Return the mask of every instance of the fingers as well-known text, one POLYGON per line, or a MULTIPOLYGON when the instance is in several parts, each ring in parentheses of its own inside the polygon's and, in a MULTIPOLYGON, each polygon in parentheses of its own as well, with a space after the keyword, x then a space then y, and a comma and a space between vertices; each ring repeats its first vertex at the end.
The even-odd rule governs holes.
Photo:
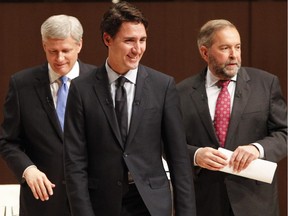
POLYGON ((44 182, 44 185, 46 189, 48 194, 50 195, 48 196, 52 196, 53 194, 53 188, 55 188, 55 184, 52 183, 46 178, 44 182))
POLYGON ((239 146, 233 153, 229 162, 229 166, 232 167, 234 172, 239 172, 247 168, 252 161, 258 158, 259 154, 259 153, 254 146, 250 145, 246 145, 248 146, 239 146))
MULTIPOLYGON (((195 158, 196 162, 200 167, 215 171, 217 171, 223 168, 227 165, 228 165, 227 158, 226 156, 219 151, 215 149, 208 147, 204 147, 206 148, 200 148, 196 153, 195 158)), ((232 167, 234 172, 240 172, 248 167, 251 162, 259 157, 259 152, 255 146, 251 145, 246 145, 244 146, 239 146, 234 152, 231 157, 229 162, 229 166, 232 167)))
POLYGON ((206 148, 201 148, 197 151, 196 158, 196 163, 201 167, 211 170, 216 171, 221 169, 227 165, 228 164, 226 156, 217 150, 209 147, 204 147, 206 148))
POLYGON ((47 178, 45 175, 41 175, 39 179, 37 179, 37 182, 35 186, 36 187, 36 191, 38 196, 42 201, 49 200, 49 196, 53 195, 53 188, 52 190, 53 185, 47 178))
POLYGON ((56 186, 50 182, 44 173, 40 171, 35 167, 32 168, 29 168, 25 173, 25 179, 30 188, 32 192, 34 197, 43 201, 49 200, 49 196, 52 196, 53 194, 53 188, 56 186))

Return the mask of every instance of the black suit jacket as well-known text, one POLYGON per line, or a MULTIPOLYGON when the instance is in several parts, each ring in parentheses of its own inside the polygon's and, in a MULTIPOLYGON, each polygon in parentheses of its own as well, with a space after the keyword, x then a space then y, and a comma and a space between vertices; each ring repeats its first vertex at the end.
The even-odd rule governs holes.
POLYGON ((109 86, 108 78, 105 66, 98 69, 91 74, 77 78, 72 82, 68 99, 65 123, 65 168, 68 196, 72 210, 72 215, 76 216, 80 215, 91 216, 97 215, 114 216, 120 215, 122 195, 128 185, 125 181, 126 165, 133 176, 136 185, 148 209, 153 216, 171 216, 172 202, 169 184, 162 162, 161 157, 164 149, 171 176, 174 193, 174 201, 177 214, 181 216, 195 215, 194 194, 190 164, 185 143, 185 134, 180 113, 180 104, 173 78, 158 72, 150 68, 140 65, 138 71, 130 128, 126 144, 122 143, 109 86))
MULTIPOLYGON (((49 216, 54 215, 61 216, 68 215, 68 203, 66 193, 64 177, 63 156, 63 134, 54 106, 51 94, 48 71, 48 64, 43 65, 21 71, 15 74, 11 77, 9 89, 6 99, 4 109, 4 120, 2 126, 2 130, 0 150, 2 156, 21 184, 20 201, 20 216, 37 216, 49 216), (45 173, 49 180, 56 185, 53 196, 47 201, 43 202, 34 198, 30 188, 22 178, 23 171, 30 165, 36 165, 38 169, 45 173)), ((86 73, 96 67, 79 62, 80 66, 80 74, 86 73)))
MULTIPOLYGON (((287 110, 286 103, 281 93, 279 82, 277 77, 264 71, 252 68, 246 68, 242 67, 238 73, 232 112, 226 140, 225 148, 234 151, 238 146, 249 144, 255 142, 260 143, 264 148, 266 160, 277 162, 286 156, 287 150, 287 110)), ((197 215, 214 216, 222 216, 223 212, 218 208, 223 200, 228 198, 223 197, 223 188, 227 191, 229 200, 235 215, 244 215, 248 216, 257 215, 274 216, 278 215, 277 181, 276 176, 272 184, 263 183, 245 178, 207 170, 199 167, 195 167, 194 179, 196 191, 197 215)), ((188 146, 191 162, 193 161, 195 151, 200 147, 207 147, 217 148, 220 146, 215 135, 213 124, 210 116, 206 91, 205 86, 206 69, 200 73, 180 82, 177 86, 180 95, 188 146)))

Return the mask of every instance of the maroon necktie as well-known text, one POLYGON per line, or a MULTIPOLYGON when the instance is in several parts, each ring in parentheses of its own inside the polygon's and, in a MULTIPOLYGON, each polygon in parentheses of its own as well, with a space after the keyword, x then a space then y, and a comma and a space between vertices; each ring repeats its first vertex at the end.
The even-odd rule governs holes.
POLYGON ((230 80, 222 80, 218 81, 218 86, 221 86, 221 90, 218 96, 216 104, 214 120, 214 125, 216 133, 217 136, 221 147, 224 147, 230 118, 230 95, 227 88, 230 82, 230 80))

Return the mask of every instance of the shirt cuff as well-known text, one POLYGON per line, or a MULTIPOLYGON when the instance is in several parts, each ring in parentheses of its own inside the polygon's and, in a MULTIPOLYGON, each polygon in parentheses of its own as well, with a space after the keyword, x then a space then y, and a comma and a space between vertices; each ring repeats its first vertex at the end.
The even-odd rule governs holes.
POLYGON ((198 152, 200 149, 199 147, 195 152, 194 155, 194 160, 193 158, 194 166, 198 166, 198 164, 196 162, 196 156, 198 152))
POLYGON ((27 167, 24 171, 22 177, 23 178, 25 179, 25 175, 28 169, 32 168, 36 168, 36 169, 38 168, 34 165, 31 165, 27 167))
POLYGON ((259 158, 262 159, 264 158, 264 149, 261 144, 257 143, 252 143, 252 145, 253 145, 258 149, 259 153, 259 158))

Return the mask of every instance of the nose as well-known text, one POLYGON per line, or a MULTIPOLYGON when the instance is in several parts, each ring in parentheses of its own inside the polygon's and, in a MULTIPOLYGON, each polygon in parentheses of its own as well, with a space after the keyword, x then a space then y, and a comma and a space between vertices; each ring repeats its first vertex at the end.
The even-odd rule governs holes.
POLYGON ((231 58, 235 58, 236 56, 236 51, 233 47, 230 51, 229 56, 231 58))
POLYGON ((65 56, 63 52, 59 52, 57 56, 57 60, 60 61, 64 60, 65 56))
POLYGON ((140 53, 141 51, 141 47, 139 42, 135 42, 134 47, 133 45, 132 52, 135 53, 140 53))

